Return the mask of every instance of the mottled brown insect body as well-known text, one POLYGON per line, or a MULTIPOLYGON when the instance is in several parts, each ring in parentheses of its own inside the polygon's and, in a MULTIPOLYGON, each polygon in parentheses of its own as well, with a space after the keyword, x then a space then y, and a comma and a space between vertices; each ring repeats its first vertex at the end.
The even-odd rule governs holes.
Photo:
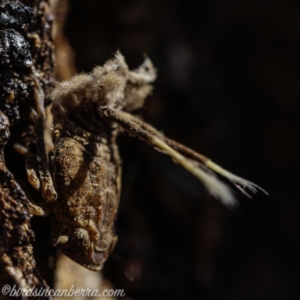
POLYGON ((204 156, 166 137, 150 125, 142 121, 128 112, 141 108, 144 104, 145 99, 152 90, 151 82, 156 78, 156 72, 149 58, 135 71, 129 70, 123 56, 118 51, 114 59, 110 60, 101 67, 96 67, 92 73, 75 76, 71 80, 59 84, 53 93, 53 104, 52 108, 54 129, 54 154, 55 180, 58 199, 53 202, 54 211, 57 221, 53 236, 56 244, 61 251, 80 264, 92 270, 99 270, 111 252, 116 241, 114 230, 114 221, 118 207, 120 190, 120 161, 116 141, 117 134, 122 130, 146 142, 153 148, 166 154, 199 179, 214 196, 218 197, 227 205, 235 205, 235 199, 229 187, 207 170, 209 168, 232 181, 245 193, 244 188, 248 188, 254 193, 258 188, 255 184, 236 176, 220 167, 204 156))
POLYGON ((130 110, 143 105, 145 98, 152 89, 148 83, 155 79, 155 71, 149 59, 136 71, 129 71, 122 55, 117 53, 115 59, 109 61, 102 67, 98 67, 89 75, 77 75, 70 81, 59 84, 53 94, 53 104, 52 108, 53 118, 54 158, 53 156, 55 185, 58 196, 57 200, 52 203, 56 221, 53 233, 54 242, 61 251, 75 261, 91 270, 99 270, 111 252, 117 240, 114 229, 114 223, 119 203, 120 194, 121 166, 116 139, 120 127, 113 120, 103 117, 103 109, 107 106, 117 108, 121 110, 130 110))
MULTIPOLYGON (((115 145, 115 129, 107 130, 105 133, 97 131, 93 132, 98 134, 84 137, 85 131, 77 128, 77 134, 82 133, 82 135, 70 137, 68 133, 65 129, 58 130, 56 125, 55 134, 59 136, 55 142, 55 152, 54 156, 56 187, 59 197, 53 204, 58 223, 56 228, 54 237, 58 242, 58 246, 60 250, 75 261, 88 268, 94 270, 98 270, 102 265, 109 255, 116 240, 114 229, 114 222, 119 202, 120 180, 120 164, 118 150, 115 145), (68 240, 68 242, 60 244, 63 239, 68 240)), ((78 127, 73 123, 73 129, 78 127)))

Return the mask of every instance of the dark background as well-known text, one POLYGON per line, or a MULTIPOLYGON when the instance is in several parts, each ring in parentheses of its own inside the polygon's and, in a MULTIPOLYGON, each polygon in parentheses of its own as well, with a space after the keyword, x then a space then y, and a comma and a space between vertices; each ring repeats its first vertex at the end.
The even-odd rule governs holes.
POLYGON ((208 195, 199 182, 165 156, 134 139, 127 137, 119 138, 124 163, 123 192, 117 225, 119 240, 116 250, 105 266, 104 272, 117 288, 124 288, 129 299, 252 299, 300 299, 299 263, 300 247, 300 210, 298 174, 299 158, 299 104, 300 2, 291 0, 279 1, 230 0, 226 1, 151 0, 95 0, 85 1, 71 0, 66 33, 76 54, 77 71, 91 71, 94 66, 103 64, 119 48, 124 55, 130 67, 135 69, 142 61, 142 53, 148 53, 158 70, 158 76, 153 93, 142 112, 145 119, 170 137, 208 156, 225 168, 260 185, 270 193, 270 198, 260 194, 251 199, 239 196, 240 204, 237 209, 230 211, 208 195))

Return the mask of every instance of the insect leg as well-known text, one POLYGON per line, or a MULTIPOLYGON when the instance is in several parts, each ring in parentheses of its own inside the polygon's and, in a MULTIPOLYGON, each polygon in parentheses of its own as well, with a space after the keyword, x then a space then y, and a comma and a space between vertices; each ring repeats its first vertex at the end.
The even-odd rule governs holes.
POLYGON ((23 155, 25 155, 25 167, 27 174, 28 181, 36 190, 40 191, 40 181, 36 173, 35 166, 36 160, 37 162, 36 155, 32 153, 25 147, 19 144, 15 144, 14 147, 15 150, 19 153, 23 155))
POLYGON ((248 197, 251 198, 251 195, 245 190, 248 189, 251 193, 256 193, 260 190, 267 195, 269 194, 259 186, 252 182, 238 176, 226 170, 220 166, 215 163, 209 158, 165 136, 160 132, 150 125, 145 122, 126 112, 121 112, 127 115, 125 116, 130 119, 134 122, 138 124, 142 128, 161 138, 166 144, 186 157, 203 164, 208 168, 231 181, 240 191, 248 197))
POLYGON ((44 124, 45 116, 44 101, 43 92, 39 84, 37 79, 35 78, 34 96, 36 107, 37 118, 35 124, 36 140, 37 156, 39 175, 41 182, 41 187, 43 198, 48 202, 55 201, 57 197, 57 194, 54 188, 53 182, 50 173, 45 149, 44 134, 44 124))
POLYGON ((152 146, 155 150, 160 151, 171 157, 175 162, 179 164, 201 181, 204 185, 215 197, 220 199, 225 205, 232 205, 236 204, 236 200, 232 193, 231 189, 212 174, 203 169, 203 164, 187 158, 171 147, 165 142, 160 133, 158 136, 154 130, 148 130, 144 125, 144 129, 139 123, 142 121, 135 121, 136 119, 132 115, 128 116, 130 114, 111 108, 106 107, 100 109, 101 115, 117 123, 131 135, 137 137, 152 146))

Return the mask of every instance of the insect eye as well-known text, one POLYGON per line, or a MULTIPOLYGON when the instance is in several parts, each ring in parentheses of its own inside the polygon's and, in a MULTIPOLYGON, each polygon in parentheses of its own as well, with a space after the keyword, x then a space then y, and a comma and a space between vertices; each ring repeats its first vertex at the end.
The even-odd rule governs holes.
POLYGON ((89 235, 87 231, 81 228, 79 228, 74 230, 71 241, 73 247, 78 250, 78 249, 84 251, 90 248, 90 240, 89 235))

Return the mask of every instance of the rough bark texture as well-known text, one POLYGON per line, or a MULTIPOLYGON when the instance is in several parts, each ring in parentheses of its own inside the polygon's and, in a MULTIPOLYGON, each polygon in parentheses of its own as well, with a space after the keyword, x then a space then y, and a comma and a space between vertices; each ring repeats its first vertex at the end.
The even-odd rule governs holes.
MULTIPOLYGON (((30 187, 26 183, 24 191, 22 187, 27 181, 25 170, 25 157, 19 157, 12 145, 17 144, 22 144, 35 153, 36 152, 37 136, 40 131, 43 135, 43 118, 40 123, 37 122, 33 109, 39 113, 38 109, 43 108, 49 101, 49 93, 53 83, 53 43, 51 33, 51 26, 53 19, 48 1, 26 1, 25 5, 20 1, 1 1, 0 6, 2 14, 0 27, 1 43, 1 54, 0 75, 2 79, 0 100, 1 106, 1 198, 0 218, 1 228, 1 268, 0 277, 1 287, 5 284, 26 289, 35 288, 47 288, 47 285, 38 272, 33 251, 34 234, 30 222, 33 205, 28 200, 30 187), (43 96, 42 103, 37 103, 35 91, 38 87, 43 96), (35 124, 39 123, 41 128, 35 124)), ((37 203, 41 199, 40 195, 32 191, 30 197, 37 203)))
MULTIPOLYGON (((5 165, 4 152, 4 148, 10 135, 9 130, 9 122, 7 117, 0 111, 1 142, 0 153, 1 158, 0 162, 0 230, 1 234, 0 239, 1 244, 0 251, 0 279, 1 299, 10 298, 8 295, 7 298, 1 289, 6 285, 10 285, 11 288, 15 287, 15 289, 21 288, 25 291, 34 288, 38 290, 43 289, 48 289, 47 285, 42 278, 37 270, 34 256, 32 243, 34 240, 34 234, 31 228, 30 221, 31 217, 28 200, 25 194, 5 165)), ((23 299, 22 295, 18 295, 14 298, 23 299)), ((49 297, 38 297, 46 300, 49 297)))

